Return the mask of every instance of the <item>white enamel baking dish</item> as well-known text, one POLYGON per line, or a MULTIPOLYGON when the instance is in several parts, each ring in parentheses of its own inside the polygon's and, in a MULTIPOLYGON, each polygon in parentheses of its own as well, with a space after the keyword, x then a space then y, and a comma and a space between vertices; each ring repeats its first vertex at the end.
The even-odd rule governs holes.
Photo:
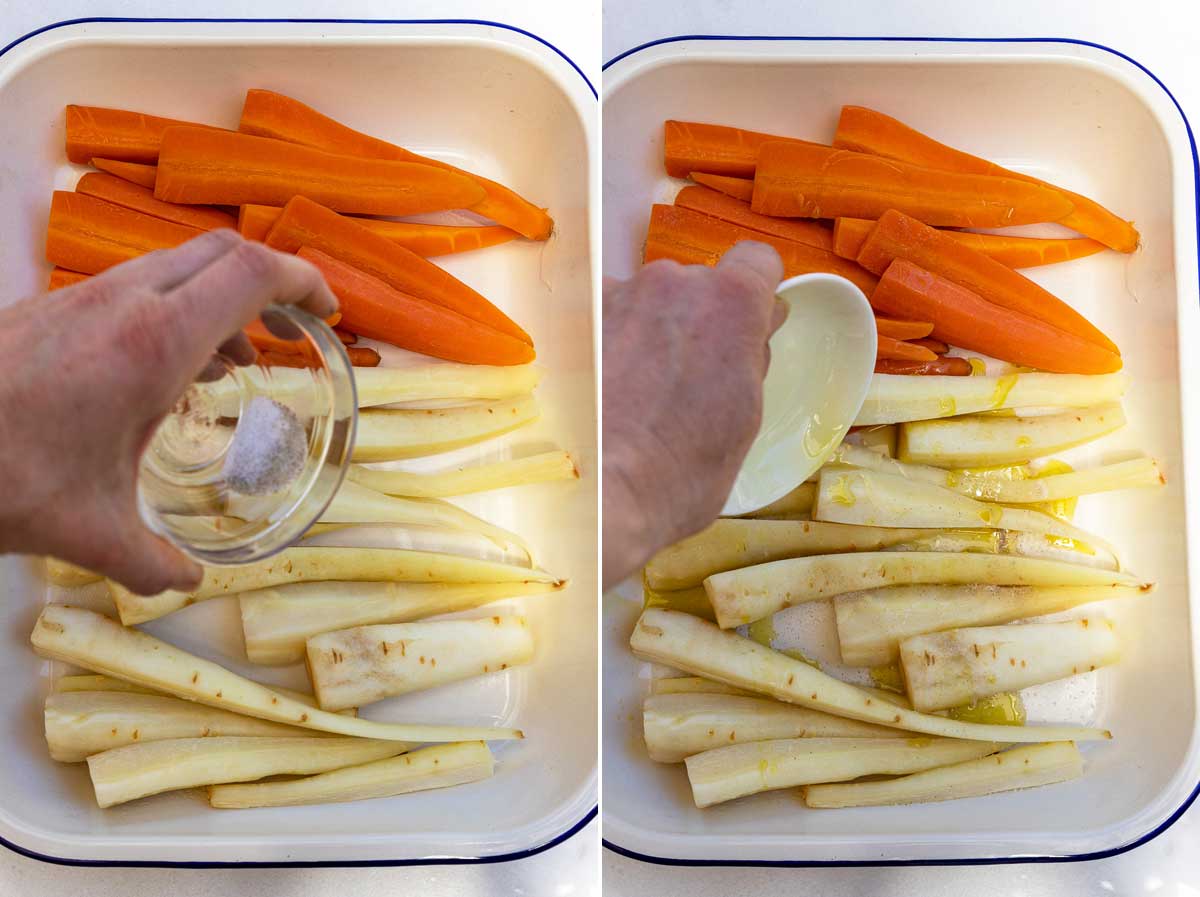
POLYGON ((1124 849, 1165 828, 1198 786, 1195 589, 1187 570, 1197 546, 1197 486, 1186 465, 1197 458, 1197 213, 1193 149, 1185 120, 1166 89, 1137 64, 1103 48, 1063 42, 757 40, 720 38, 673 41, 629 53, 606 68, 604 87, 604 262, 607 275, 626 276, 638 266, 651 202, 669 202, 680 185, 662 172, 661 127, 665 118, 715 122, 823 141, 831 139, 841 104, 863 104, 886 111, 946 142, 1086 193, 1137 221, 1145 247, 1131 258, 1111 253, 1032 272, 1032 277, 1071 301, 1120 343, 1133 385, 1125 401, 1130 426, 1079 457, 1095 462, 1106 454, 1139 447, 1164 460, 1171 483, 1163 491, 1083 499, 1079 519, 1123 547, 1129 567, 1160 583, 1156 594, 1137 605, 1105 609, 1126 633, 1121 665, 1029 695, 1031 721, 1069 720, 1110 726, 1113 742, 1085 745, 1086 774, 1071 784, 978 799, 920 806, 809 811, 796 793, 777 792, 702 811, 694 809, 682 768, 652 764, 641 745, 640 706, 651 670, 628 654, 627 639, 639 611, 636 586, 604 598, 603 834, 610 848, 641 858, 680 863, 888 863, 1078 857, 1124 849))
MULTIPOLYGON (((60 766, 47 759, 39 710, 56 670, 28 648, 29 630, 47 594, 34 565, 10 558, 0 561, 3 588, 0 711, 0 838, 17 849, 47 858, 81 861, 175 863, 281 863, 400 862, 503 858, 536 850, 573 831, 591 814, 596 802, 596 426, 593 299, 596 262, 589 235, 598 228, 595 96, 586 80, 551 47, 510 29, 467 24, 156 23, 69 24, 32 37, 0 56, 0 112, 14 124, 5 134, 0 199, 9 212, 0 226, 4 302, 41 290, 48 271, 41 252, 51 189, 71 187, 79 171, 64 160, 62 106, 70 102, 122 107, 235 127, 245 88, 266 87, 296 96, 356 127, 499 180, 551 208, 558 231, 547 244, 521 242, 445 260, 445 266, 522 322, 535 338, 546 373, 538 393, 544 416, 534 426, 460 456, 495 459, 556 443, 573 452, 583 473, 581 481, 494 492, 463 501, 465 507, 529 537, 544 566, 571 577, 570 589, 553 597, 510 602, 534 625, 539 647, 533 665, 371 707, 370 717, 522 726, 528 737, 521 743, 494 743, 498 772, 490 781, 395 799, 307 808, 214 812, 196 792, 161 796, 105 811, 96 808, 84 766, 60 766)), ((223 599, 191 608, 146 628, 168 640, 248 674, 294 686, 304 682, 301 669, 255 669, 244 662, 236 605, 223 599)))

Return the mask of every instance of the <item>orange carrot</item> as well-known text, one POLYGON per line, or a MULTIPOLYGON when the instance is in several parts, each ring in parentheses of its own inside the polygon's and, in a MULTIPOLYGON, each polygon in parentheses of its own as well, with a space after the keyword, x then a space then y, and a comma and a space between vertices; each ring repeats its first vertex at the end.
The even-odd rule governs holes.
POLYGON ((970 290, 901 258, 890 264, 871 298, 873 307, 892 314, 927 317, 933 321, 935 338, 968 350, 980 352, 1002 360, 1056 373, 1098 374, 1116 371, 1122 367, 1120 356, 1094 343, 1028 315, 990 303, 970 290))
POLYGON ((271 91, 252 89, 247 91, 239 128, 242 132, 303 144, 327 151, 366 158, 419 163, 432 166, 470 178, 487 194, 469 207, 474 211, 533 240, 547 240, 553 229, 553 220, 546 212, 503 185, 439 161, 413 153, 401 147, 356 131, 298 101, 271 91))
MULTIPOLYGON (((498 225, 482 226, 465 226, 435 225, 356 217, 356 221, 365 227, 424 257, 432 257, 469 251, 498 245, 515 239, 518 235, 515 231, 498 225)), ((263 241, 282 211, 281 207, 247 204, 240 207, 238 222, 239 232, 248 239, 263 241)))
POLYGON ((358 339, 358 335, 348 330, 339 327, 334 329, 335 334, 344 345, 353 345, 357 343, 358 339))
MULTIPOLYGON (((986 301, 1042 321, 1119 355, 1117 346, 1073 308, 1018 272, 955 240, 945 233, 893 209, 883 214, 858 254, 858 262, 869 271, 881 275, 896 258, 901 258, 973 291, 986 301)), ((955 345, 967 346, 957 339, 939 335, 937 318, 932 318, 935 325, 934 336, 955 345)), ((903 316, 914 316, 906 311, 903 316)))
POLYGON ((753 230, 828 250, 832 249, 833 240, 830 229, 813 221, 772 218, 753 212, 748 203, 703 186, 686 186, 675 196, 675 205, 693 210, 753 230))
POLYGON ((920 338, 909 341, 914 345, 921 346, 931 351, 936 355, 943 355, 949 352, 950 347, 947 343, 937 339, 931 338, 920 338))
POLYGON ((217 131, 224 130, 206 125, 118 109, 73 105, 68 105, 65 110, 66 124, 66 155, 71 162, 86 164, 96 157, 120 161, 154 164, 157 160, 164 131, 169 127, 182 125, 217 131))
POLYGON ((877 316, 875 320, 877 333, 901 340, 917 340, 927 336, 933 331, 933 323, 903 320, 877 316))
POLYGON ((374 367, 379 365, 381 361, 381 357, 378 351, 369 347, 365 347, 347 346, 346 351, 352 365, 356 367, 374 367))
POLYGON ((918 362, 934 361, 937 357, 936 353, 922 346, 913 343, 895 339, 882 334, 877 334, 877 359, 883 359, 918 362))
POLYGON ((534 360, 534 349, 526 342, 438 304, 398 291, 382 280, 311 247, 303 247, 298 254, 318 268, 339 300, 344 326, 357 334, 444 359, 468 363, 506 365, 525 363, 534 360))
POLYGON ((794 144, 820 146, 806 141, 732 127, 684 121, 668 120, 664 122, 664 156, 667 173, 674 177, 687 178, 693 171, 742 178, 753 178, 760 148, 766 143, 783 141, 794 144))
POLYGON ((165 221, 88 195, 64 191, 55 191, 52 199, 46 243, 46 258, 53 264, 86 274, 94 274, 153 250, 173 247, 203 233, 200 229, 165 221))
POLYGON ((59 267, 54 267, 51 272, 48 284, 48 291, 54 291, 89 279, 91 275, 69 270, 59 267))
POLYGON ((1132 224, 1122 219, 1093 200, 1024 174, 1009 170, 983 159, 942 144, 891 117, 864 107, 844 105, 834 141, 835 146, 884 156, 912 164, 961 173, 998 176, 1020 180, 1057 190, 1073 204, 1073 210, 1057 221, 1118 251, 1132 253, 1138 246, 1139 234, 1132 224))
POLYGON ((257 360, 258 365, 271 367, 275 366, 295 368, 313 368, 318 366, 318 360, 313 354, 284 353, 268 350, 259 349, 257 360))
MULTIPOLYGON (((945 231, 948 236, 1012 268, 1034 267, 1087 257, 1105 249, 1104 244, 1088 238, 1034 238, 1008 235, 984 234, 956 231, 945 231)), ((871 219, 837 218, 834 225, 834 253, 846 258, 856 258, 863 243, 875 224, 871 219)))
POLYGON ((192 127, 169 127, 163 134, 154 194, 160 200, 179 203, 240 205, 250 203, 282 206, 296 194, 304 194, 339 211, 389 215, 405 215, 471 206, 483 196, 483 189, 466 177, 430 166, 408 162, 360 159, 274 139, 192 127))
POLYGON ((852 281, 869 296, 877 280, 857 265, 820 248, 756 232, 682 207, 656 204, 652 208, 649 230, 645 244, 644 259, 647 263, 660 258, 672 259, 685 264, 715 265, 724 252, 740 241, 752 240, 770 245, 778 251, 783 262, 786 278, 806 273, 826 272, 840 275, 852 281))
POLYGON ((740 178, 711 174, 703 172, 690 172, 689 178, 697 183, 738 199, 748 202, 751 200, 753 192, 753 178, 740 178))
POLYGON ((1071 202, 1053 190, 1023 181, 982 175, 952 173, 903 163, 871 155, 813 145, 776 142, 763 144, 759 152, 752 203, 753 210, 762 214, 795 217, 833 218, 840 217, 877 218, 888 209, 899 209, 929 224, 964 227, 996 227, 1058 220, 1071 212, 1071 202))
POLYGON ((76 192, 96 197, 113 203, 160 219, 206 230, 221 228, 235 228, 236 222, 232 216, 217 209, 200 206, 180 205, 161 201, 154 197, 153 191, 105 173, 93 172, 84 175, 76 185, 76 192))
MULTIPOLYGON (((305 246, 316 249, 382 280, 397 290, 445 307, 532 345, 532 339, 517 324, 484 297, 436 265, 384 237, 369 230, 353 219, 342 216, 302 196, 298 196, 289 202, 265 241, 269 247, 295 253, 305 246)), ((364 335, 370 334, 356 327, 350 328, 364 335)))
POLYGON ((130 182, 153 190, 157 171, 156 165, 131 162, 102 158, 92 158, 91 163, 92 167, 130 182))
POLYGON ((875 373, 901 375, 922 375, 967 376, 972 374, 971 364, 964 358, 948 356, 938 358, 934 361, 914 362, 889 359, 877 359, 874 368, 875 373))

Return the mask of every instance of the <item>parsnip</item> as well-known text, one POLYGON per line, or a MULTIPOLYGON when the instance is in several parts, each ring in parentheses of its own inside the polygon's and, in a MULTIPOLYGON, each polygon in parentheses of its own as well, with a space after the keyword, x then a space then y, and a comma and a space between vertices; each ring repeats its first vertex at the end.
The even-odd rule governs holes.
POLYGON ((571 456, 566 451, 554 450, 522 458, 466 467, 435 473, 416 473, 408 471, 384 470, 352 465, 347 473, 347 479, 387 494, 423 498, 443 498, 556 480, 578 479, 579 472, 571 456))
POLYGON ((715 620, 715 613, 703 586, 695 586, 683 589, 660 591, 643 584, 643 608, 660 608, 674 610, 692 614, 708 620, 715 620))
POLYGON ((208 790, 211 807, 229 809, 256 807, 307 805, 373 799, 463 784, 489 778, 494 772, 494 761, 486 743, 476 741, 429 746, 398 756, 340 769, 306 778, 250 784, 215 785, 208 790))
POLYGON ((630 641, 631 650, 638 656, 675 667, 689 673, 751 690, 783 701, 853 719, 938 736, 976 740, 1026 743, 1035 741, 1104 739, 1112 737, 1106 730, 1075 726, 1015 726, 974 724, 916 712, 886 702, 865 691, 735 633, 722 631, 714 624, 686 614, 660 610, 647 610, 639 617, 630 641))
POLYGON ((1017 556, 1099 568, 1106 570, 1117 570, 1119 566, 1117 559, 1110 551, 1093 547, 1073 540, 1040 534, 1005 530, 962 529, 958 530, 925 530, 925 535, 882 549, 889 552, 909 552, 974 553, 1017 556))
POLYGON ((149 596, 136 595, 118 584, 110 583, 110 592, 124 625, 132 625, 158 618, 201 600, 297 582, 318 581, 467 582, 559 582, 556 578, 544 571, 449 554, 399 549, 328 547, 292 547, 261 562, 234 567, 206 568, 200 586, 192 592, 168 591, 149 596))
POLYGON ((308 639, 306 654, 308 670, 320 706, 327 711, 362 705, 391 696, 403 694, 501 670, 531 661, 534 649, 533 636, 524 617, 494 616, 482 619, 423 622, 368 626, 324 633, 308 639))
POLYGON ((45 557, 45 572, 47 580, 51 583, 61 587, 72 588, 82 586, 103 579, 101 575, 69 562, 50 557, 45 557))
POLYGON ((1127 379, 1123 374, 1085 375, 1028 373, 988 377, 874 375, 867 396, 855 422, 857 426, 918 421, 993 410, 1041 406, 1076 408, 1095 405, 1120 399, 1126 389, 1127 379))
POLYGON ((45 733, 51 758, 60 762, 79 762, 94 754, 129 744, 150 742, 168 739, 232 736, 314 737, 311 730, 260 719, 162 695, 99 691, 77 691, 48 695, 44 708, 45 733))
POLYGON ((722 629, 749 623, 795 604, 854 591, 897 585, 940 584, 989 584, 993 585, 1080 586, 1144 585, 1140 579, 1128 573, 1031 558, 974 554, 949 554, 934 552, 866 552, 783 560, 713 575, 705 580, 705 587, 722 629))
POLYGON ((899 658, 899 643, 912 636, 964 627, 995 625, 1060 612, 1091 602, 1142 595, 1148 590, 1127 586, 1078 586, 1052 587, 973 585, 958 586, 921 585, 893 587, 838 595, 833 600, 842 660, 846 665, 858 667, 877 666, 893 662, 899 658))
POLYGON ((312 708, 206 660, 190 654, 139 630, 125 627, 102 615, 76 608, 48 604, 35 623, 31 641, 36 652, 43 657, 60 660, 207 705, 265 719, 343 735, 411 742, 454 741, 484 739, 504 740, 524 737, 519 730, 482 727, 430 726, 373 722, 312 708))
POLYGON ((1025 467, 945 470, 939 467, 901 462, 864 448, 845 443, 835 450, 829 465, 848 465, 945 487, 979 500, 1009 504, 1026 504, 1067 499, 1084 495, 1124 489, 1158 486, 1166 482, 1155 459, 1144 457, 1084 470, 1033 478, 1025 467))
POLYGON ((807 519, 811 513, 816 493, 815 484, 807 482, 801 484, 785 495, 764 507, 733 519, 759 519, 792 520, 807 519))
POLYGON ((917 711, 927 712, 965 704, 1000 692, 1013 691, 1091 671, 1119 660, 1119 644, 1111 622, 1087 617, 1066 622, 963 628, 909 637, 899 643, 899 655, 909 697, 917 711))
POLYGON ((688 757, 685 763, 696 807, 703 808, 752 794, 821 782, 838 782, 873 774, 906 774, 994 754, 1002 745, 993 742, 935 738, 891 738, 798 738, 751 742, 723 747, 688 757))
POLYGON ((87 761, 98 805, 104 808, 162 792, 228 782, 244 782, 281 774, 307 775, 395 756, 409 747, 401 742, 359 738, 225 737, 201 737, 172 739, 124 746, 90 756, 87 761))
POLYGON ((832 784, 809 785, 803 789, 805 803, 812 808, 838 808, 923 803, 973 797, 1067 781, 1081 776, 1083 771, 1082 757, 1073 742, 1063 741, 1017 747, 998 754, 888 780, 832 784))
POLYGON ((989 467, 1022 463, 1092 441, 1123 427, 1127 421, 1120 404, 1112 403, 1049 416, 1033 417, 967 417, 950 420, 923 420, 904 424, 901 428, 899 458, 903 461, 949 468, 989 467))
POLYGON ((1025 532, 1066 539, 1098 551, 1114 554, 1113 550, 1104 540, 1054 516, 1035 510, 982 502, 941 486, 871 470, 829 470, 822 471, 818 484, 818 494, 814 514, 817 520, 863 526, 945 529, 981 527, 1025 532))
POLYGON ((473 608, 507 598, 559 591, 564 583, 333 583, 320 582, 295 584, 242 593, 239 598, 247 658, 254 664, 283 665, 304 660, 306 640, 321 633, 374 624, 407 622, 446 613, 473 608))
POLYGON ((431 455, 494 438, 531 422, 539 416, 537 402, 531 395, 494 403, 441 409, 413 410, 367 410, 359 414, 353 460, 360 462, 393 460, 431 455))
POLYGON ((650 682, 650 695, 693 694, 731 695, 749 697, 760 697, 757 693, 698 676, 674 676, 654 678, 650 682))
MULTIPOLYGON (((96 674, 61 676, 52 684, 55 695, 76 692, 114 692, 166 696, 170 696, 161 690, 146 687, 123 680, 96 674)), ((313 695, 278 686, 267 686, 277 693, 310 707, 317 707, 316 699, 313 695)), ((351 716, 357 715, 356 708, 348 708, 339 713, 351 716)))
POLYGON ((762 698, 705 693, 650 694, 643 702, 643 732, 648 754, 656 762, 677 763, 690 756, 731 744, 785 738, 868 738, 894 738, 897 730, 762 698))
POLYGON ((734 519, 718 519, 702 531, 662 550, 645 567, 645 581, 654 590, 676 590, 700 585, 705 578, 715 573, 787 558, 856 551, 874 551, 924 535, 922 530, 850 526, 826 522, 734 519))
POLYGON ((885 457, 894 457, 896 449, 898 430, 895 425, 875 425, 851 430, 844 439, 843 443, 865 448, 885 457))

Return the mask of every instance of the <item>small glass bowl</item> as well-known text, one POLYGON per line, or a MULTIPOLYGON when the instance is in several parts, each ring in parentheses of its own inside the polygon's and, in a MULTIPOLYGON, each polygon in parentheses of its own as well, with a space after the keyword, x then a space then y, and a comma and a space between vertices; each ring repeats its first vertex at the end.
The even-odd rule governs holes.
POLYGON ((218 353, 160 424, 141 459, 138 483, 139 508, 146 525, 202 564, 225 565, 249 563, 269 557, 295 542, 317 521, 341 485, 350 462, 357 420, 357 399, 352 365, 342 343, 324 321, 294 306, 270 306, 249 329, 258 348, 257 360, 249 365, 218 353))

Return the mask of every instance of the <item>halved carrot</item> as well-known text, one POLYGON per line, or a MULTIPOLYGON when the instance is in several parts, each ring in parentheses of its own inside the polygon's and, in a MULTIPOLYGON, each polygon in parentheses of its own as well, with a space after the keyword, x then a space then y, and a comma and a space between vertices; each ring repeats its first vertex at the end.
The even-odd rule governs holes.
POLYGON ((873 307, 892 314, 926 317, 934 321, 934 337, 965 349, 980 352, 1002 360, 1055 373, 1097 374, 1118 371, 1122 365, 1120 356, 1094 343, 1028 315, 990 303, 969 289, 928 271, 902 258, 897 258, 890 264, 870 299, 873 307))
MULTIPOLYGON (((1089 238, 1039 238, 994 234, 982 234, 958 231, 944 231, 949 237, 1013 268, 1034 267, 1087 257, 1105 249, 1104 244, 1089 238)), ((837 218, 834 224, 833 252, 846 258, 856 258, 864 241, 875 224, 874 220, 850 218, 837 218)))
POLYGON ((239 128, 244 133, 270 137, 315 147, 323 150, 366 158, 414 162, 433 166, 471 178, 482 188, 486 196, 469 207, 474 211, 531 239, 547 240, 553 229, 553 220, 546 212, 504 185, 354 130, 294 99, 271 91, 252 89, 247 91, 239 128))
POLYGON ((950 347, 946 342, 936 339, 927 337, 915 339, 910 341, 913 345, 921 346, 929 350, 938 356, 943 355, 949 352, 950 347))
POLYGON ((224 130, 211 126, 120 109, 75 105, 65 107, 66 131, 66 155, 71 162, 86 164, 96 157, 120 161, 144 163, 156 163, 163 134, 168 127, 183 125, 217 131, 224 130))
POLYGON ((46 242, 46 258, 53 264, 85 274, 95 274, 128 260, 154 250, 173 247, 203 233, 200 229, 162 220, 91 196, 65 191, 54 191, 52 199, 46 242))
POLYGON ((347 346, 346 351, 352 365, 356 367, 374 367, 379 365, 381 361, 381 357, 378 351, 369 347, 347 346))
POLYGON ((949 171, 1012 178, 1054 189, 1066 197, 1073 205, 1073 210, 1057 221, 1118 251, 1131 252, 1138 247, 1139 235, 1134 226, 1087 197, 1062 189, 1033 177, 1009 170, 987 160, 958 150, 941 143, 891 117, 864 107, 844 105, 834 141, 835 146, 884 156, 913 164, 949 171))
POLYGON ((353 345, 357 343, 358 339, 358 335, 348 330, 339 327, 334 329, 335 334, 344 345, 353 345))
POLYGON ((704 186, 696 185, 682 188, 675 198, 675 205, 693 210, 753 230, 828 250, 832 249, 833 239, 830 229, 814 221, 773 218, 753 212, 748 203, 704 186))
POLYGON ((914 340, 926 337, 933 331, 933 323, 905 320, 876 316, 875 320, 877 333, 901 340, 914 340))
POLYGON ((940 357, 933 361, 916 362, 887 359, 877 359, 874 368, 875 373, 899 375, 931 375, 954 376, 970 376, 972 372, 971 364, 964 358, 952 356, 940 357))
POLYGON ((160 219, 206 230, 221 228, 233 228, 237 225, 233 216, 216 208, 175 204, 157 200, 151 190, 106 173, 92 172, 84 175, 76 184, 76 192, 96 197, 130 209, 144 213, 160 219))
POLYGON ((740 241, 751 240, 768 244, 778 251, 783 262, 786 278, 806 273, 825 272, 841 275, 854 283, 869 296, 877 280, 857 265, 820 248, 756 232, 682 207, 656 204, 652 208, 650 223, 644 251, 644 259, 647 263, 660 258, 673 259, 681 263, 714 266, 728 249, 740 241))
POLYGON ((428 165, 339 155, 295 143, 244 134, 191 127, 168 127, 163 134, 154 193, 157 199, 177 203, 240 205, 248 203, 282 206, 293 196, 302 193, 339 211, 398 216, 471 206, 483 198, 484 189, 467 177, 428 165))
POLYGON ((130 182, 153 190, 157 172, 156 165, 145 164, 104 158, 93 158, 90 163, 92 167, 130 182))
MULTIPOLYGON (((881 275, 895 259, 901 258, 970 290, 986 301, 1039 320, 1119 355, 1116 345, 1073 308, 1018 272, 955 240, 947 234, 898 211, 890 210, 883 214, 860 250, 857 261, 869 271, 881 275)), ((939 334, 937 319, 932 319, 935 325, 934 335, 954 345, 966 345, 957 339, 939 334)), ((921 318, 925 316, 907 311, 892 313, 921 318)))
MULTIPOLYGON (((518 234, 509 228, 497 225, 471 226, 435 225, 357 217, 353 219, 369 229, 424 257, 433 257, 470 251, 502 244, 516 238, 518 234)), ((281 207, 246 204, 239 209, 238 230, 247 239, 263 241, 282 211, 281 207)))
POLYGON ((738 199, 748 202, 751 200, 753 192, 753 179, 732 177, 701 172, 690 172, 689 178, 697 183, 738 199))
POLYGON ((764 143, 759 152, 752 202, 753 211, 768 215, 821 218, 849 217, 876 218, 889 209, 899 209, 931 225, 966 227, 990 227, 1056 221, 1071 212, 1071 202, 1054 190, 1014 179, 939 171, 853 151, 789 142, 764 143))
POLYGON ((441 305, 398 291, 384 281, 314 248, 305 246, 298 254, 320 270, 339 301, 344 326, 355 333, 439 358, 468 363, 507 365, 526 363, 534 359, 534 350, 528 343, 441 305))
POLYGON ((934 361, 937 357, 936 353, 922 346, 913 343, 895 339, 882 334, 877 334, 877 359, 885 359, 918 362, 934 361))
POLYGON ((666 120, 664 124, 664 156, 667 173, 673 177, 686 178, 694 171, 743 178, 754 177, 759 149, 766 143, 782 141, 802 145, 820 145, 797 139, 721 125, 672 120, 666 120))
POLYGON ((89 279, 92 275, 74 271, 59 267, 54 267, 51 272, 48 283, 48 291, 52 291, 76 284, 89 279))
MULTIPOLYGON (((295 253, 305 246, 316 249, 382 280, 397 290, 445 307, 532 345, 532 341, 526 332, 483 296, 436 265, 364 227, 355 220, 338 214, 302 196, 296 196, 287 205, 264 242, 272 248, 295 253)), ((352 328, 366 336, 365 331, 352 328)))

